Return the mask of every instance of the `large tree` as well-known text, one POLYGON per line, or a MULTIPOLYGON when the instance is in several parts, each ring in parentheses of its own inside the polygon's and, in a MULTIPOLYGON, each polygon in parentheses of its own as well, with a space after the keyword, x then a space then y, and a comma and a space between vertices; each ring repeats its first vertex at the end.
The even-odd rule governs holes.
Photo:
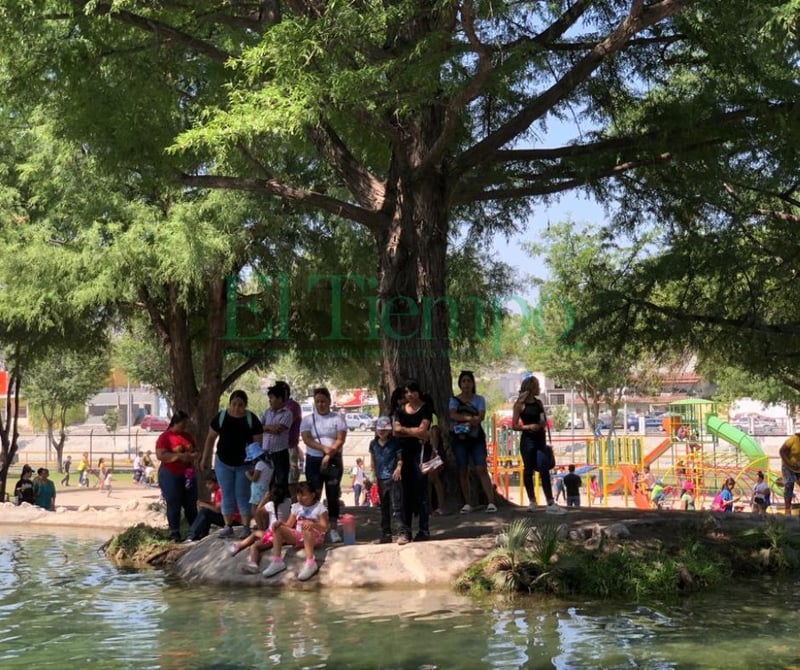
POLYGON ((461 222, 469 222, 468 236, 512 228, 532 199, 590 185, 606 196, 604 181, 675 163, 702 162, 740 146, 762 146, 776 127, 794 124, 793 30, 793 0, 655 0, 584 0, 526 3, 416 0, 352 3, 198 1, 194 3, 66 0, 8 0, 0 17, 3 91, 7 99, 39 102, 58 120, 62 131, 85 142, 111 167, 129 166, 141 181, 169 176, 186 188, 243 190, 284 201, 289 207, 333 214, 363 225, 374 241, 384 383, 388 390, 404 375, 414 375, 444 403, 450 382, 448 314, 461 306, 446 302, 447 247, 461 222), (543 147, 542 137, 554 122, 574 121, 572 137, 560 145, 543 147), (731 45, 735 45, 737 64, 731 65, 731 45))

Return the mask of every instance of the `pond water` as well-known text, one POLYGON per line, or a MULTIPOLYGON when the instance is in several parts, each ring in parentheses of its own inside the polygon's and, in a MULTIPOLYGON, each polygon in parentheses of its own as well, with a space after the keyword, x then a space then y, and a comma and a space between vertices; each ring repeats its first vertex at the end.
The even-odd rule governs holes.
POLYGON ((58 536, 0 529, 0 668, 172 668, 176 669, 315 668, 447 669, 518 668, 733 669, 800 667, 800 616, 795 605, 800 594, 800 585, 768 581, 736 585, 721 593, 696 596, 674 603, 568 602, 527 598, 475 600, 442 591, 333 591, 322 593, 276 593, 266 589, 235 590, 188 586, 157 571, 124 571, 111 566, 96 550, 106 536, 94 531, 58 531, 58 536))

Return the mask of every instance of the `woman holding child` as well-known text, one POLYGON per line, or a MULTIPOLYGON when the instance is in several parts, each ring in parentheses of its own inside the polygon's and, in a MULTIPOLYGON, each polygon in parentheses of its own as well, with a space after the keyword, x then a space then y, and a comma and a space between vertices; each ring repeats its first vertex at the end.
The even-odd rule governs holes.
POLYGON ((198 455, 194 438, 188 431, 189 416, 184 410, 178 410, 172 415, 168 428, 159 437, 156 442, 156 457, 162 464, 158 471, 158 481, 161 493, 166 503, 166 512, 169 529, 170 540, 180 542, 180 526, 182 509, 190 528, 194 522, 197 515, 197 483, 194 475, 195 461, 198 455))

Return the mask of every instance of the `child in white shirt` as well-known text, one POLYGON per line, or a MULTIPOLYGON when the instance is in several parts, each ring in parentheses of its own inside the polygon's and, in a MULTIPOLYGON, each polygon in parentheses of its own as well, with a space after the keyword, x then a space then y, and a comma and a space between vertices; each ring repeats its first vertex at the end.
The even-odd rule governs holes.
POLYGON ((281 554, 284 545, 289 545, 304 549, 305 557, 305 564, 298 574, 298 580, 303 581, 310 579, 319 569, 315 559, 315 549, 323 544, 325 535, 328 529, 328 511, 319 499, 319 493, 306 481, 297 484, 297 502, 292 505, 291 513, 287 522, 278 521, 272 526, 273 534, 272 563, 261 573, 265 577, 273 577, 287 568, 281 554))
POLYGON ((274 526, 279 522, 284 522, 288 520, 291 514, 292 501, 288 494, 288 489, 279 483, 275 483, 270 490, 259 503, 255 516, 263 509, 268 518, 265 529, 255 529, 247 538, 229 545, 228 550, 233 557, 249 546, 249 556, 244 568, 244 572, 255 573, 259 572, 259 563, 262 552, 273 547, 274 526))

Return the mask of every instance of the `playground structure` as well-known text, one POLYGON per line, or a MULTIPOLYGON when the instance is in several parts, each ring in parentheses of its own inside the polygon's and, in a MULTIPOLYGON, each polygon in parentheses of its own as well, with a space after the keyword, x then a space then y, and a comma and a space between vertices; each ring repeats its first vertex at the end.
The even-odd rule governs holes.
MULTIPOLYGON (((596 474, 602 491, 601 504, 610 505, 612 495, 620 498, 617 504, 645 509, 654 509, 643 479, 645 465, 662 482, 666 492, 666 507, 677 507, 684 483, 691 482, 696 509, 708 508, 711 501, 729 476, 737 481, 735 493, 741 500, 736 509, 742 509, 748 501, 759 470, 763 472, 773 494, 771 511, 782 510, 783 489, 778 480, 780 473, 771 471, 769 458, 757 441, 748 434, 719 418, 714 400, 687 399, 670 404, 668 413, 663 420, 664 437, 655 447, 645 452, 645 437, 637 435, 595 437, 588 435, 562 448, 563 439, 553 439, 557 465, 575 464, 577 472, 585 474, 582 501, 588 501, 588 505, 596 504, 588 489, 588 475, 596 474)), ((489 448, 489 469, 498 490, 509 497, 514 487, 519 487, 519 503, 523 505, 522 463, 519 453, 519 432, 503 427, 495 414, 492 420, 489 448)))

